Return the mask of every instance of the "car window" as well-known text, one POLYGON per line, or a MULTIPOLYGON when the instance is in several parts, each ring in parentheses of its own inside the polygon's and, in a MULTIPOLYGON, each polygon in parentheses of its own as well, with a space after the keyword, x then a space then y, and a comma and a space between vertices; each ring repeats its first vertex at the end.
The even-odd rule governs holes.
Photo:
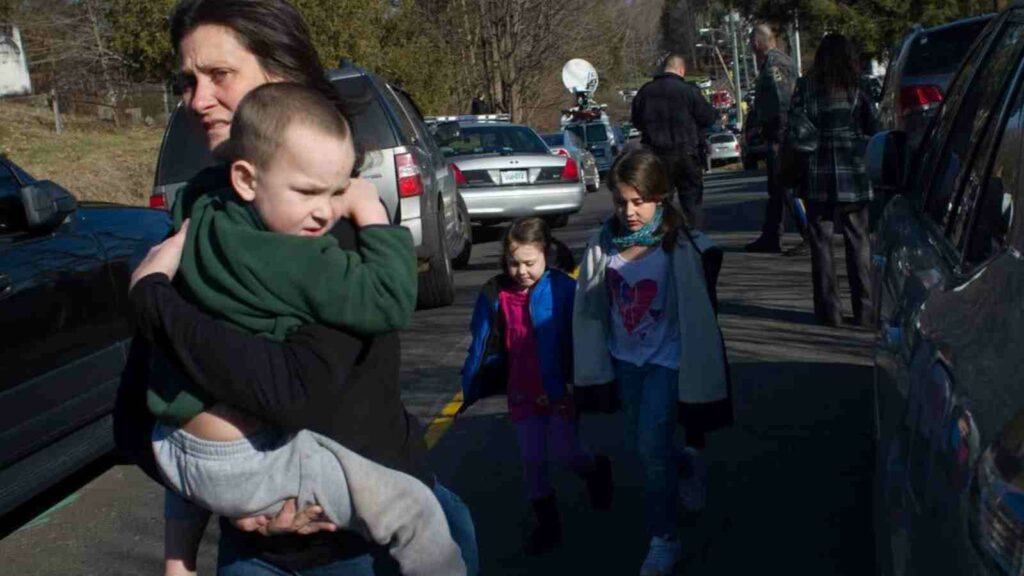
POLYGON ((903 74, 909 76, 948 74, 955 72, 970 48, 971 44, 990 21, 988 18, 949 27, 934 31, 921 33, 912 42, 903 74))
POLYGON ((412 126, 420 145, 426 147, 432 157, 438 158, 442 155, 440 148, 435 140, 428 131, 424 120, 418 108, 407 93, 396 88, 394 92, 402 107, 402 111, 408 118, 412 126))
POLYGON ((402 97, 403 95, 400 90, 396 90, 389 85, 384 93, 385 99, 390 100, 395 113, 398 117, 398 123, 401 124, 401 130, 412 138, 416 138, 422 141, 425 139, 423 133, 417 129, 416 122, 416 108, 407 102, 410 101, 402 97))
POLYGON ((375 151, 386 148, 391 148, 397 145, 391 126, 383 107, 368 79, 363 76, 356 76, 335 80, 333 83, 340 95, 346 113, 357 139, 366 151, 375 151))
POLYGON ((918 177, 912 180, 920 191, 919 199, 923 202, 925 194, 935 176, 935 166, 942 154, 943 147, 952 128, 955 115, 971 84, 976 71, 988 52, 989 38, 995 33, 988 28, 977 43, 973 45, 962 66, 952 80, 946 92, 944 102, 940 108, 936 118, 929 124, 924 137, 920 156, 914 159, 918 177))
POLYGON ((578 148, 581 148, 585 145, 579 135, 574 132, 568 131, 563 133, 565 137, 568 141, 571 146, 578 148))
POLYGON ((978 71, 958 110, 945 147, 935 166, 935 177, 925 199, 925 210, 928 216, 945 230, 950 226, 949 216, 956 200, 955 194, 962 184, 970 160, 967 156, 973 143, 979 141, 1008 83, 1009 76, 1016 68, 1024 42, 1024 27, 1012 22, 995 41, 982 67, 978 71))
POLYGON ((1019 86, 1002 131, 993 131, 983 147, 997 146, 989 170, 983 179, 972 174, 954 228, 954 241, 963 252, 964 263, 969 266, 984 262, 1005 247, 1014 209, 1014 196, 1020 185, 1022 138, 1024 131, 1024 93, 1019 86), (971 214, 970 234, 966 233, 967 214, 971 214))
POLYGON ((536 133, 529 128, 522 126, 474 126, 462 128, 458 139, 449 144, 450 149, 445 151, 446 156, 504 153, 549 154, 548 148, 536 133))
POLYGON ((731 143, 735 141, 734 135, 728 134, 715 134, 708 138, 709 142, 714 143, 731 143))
POLYGON ((22 203, 19 195, 20 183, 11 170, 6 164, 0 163, 0 235, 21 232, 27 229, 27 223, 22 203))
POLYGON ((583 125, 575 124, 577 125, 570 125, 566 127, 567 131, 575 135, 581 142, 585 140, 585 133, 583 125))
POLYGON ((609 141, 609 135, 604 124, 588 124, 586 127, 586 142, 591 143, 603 143, 609 141))
POLYGON ((201 128, 183 106, 178 106, 170 119, 158 161, 155 180, 155 184, 159 186, 184 182, 190 179, 199 171, 212 163, 206 138, 201 128))

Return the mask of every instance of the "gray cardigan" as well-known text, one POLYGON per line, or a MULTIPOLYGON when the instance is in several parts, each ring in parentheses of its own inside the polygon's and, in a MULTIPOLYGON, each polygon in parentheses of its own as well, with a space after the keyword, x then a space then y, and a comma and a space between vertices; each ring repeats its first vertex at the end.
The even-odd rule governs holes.
MULTIPOLYGON (((710 240, 702 234, 693 231, 693 245, 683 232, 670 256, 673 291, 669 294, 671 305, 676 305, 681 333, 681 349, 677 399, 683 403, 701 404, 725 400, 728 396, 728 383, 722 338, 706 287, 700 254, 695 246, 711 246, 710 240)), ((573 332, 575 385, 581 387, 607 384, 615 379, 612 358, 608 346, 610 315, 610 303, 605 281, 605 271, 609 260, 610 236, 603 226, 590 240, 581 264, 574 304, 573 332)))

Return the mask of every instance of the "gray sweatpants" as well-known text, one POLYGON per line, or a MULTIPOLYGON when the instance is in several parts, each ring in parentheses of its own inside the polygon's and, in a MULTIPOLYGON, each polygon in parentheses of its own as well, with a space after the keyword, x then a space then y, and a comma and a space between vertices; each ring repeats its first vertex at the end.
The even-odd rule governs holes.
POLYGON ((157 463, 169 486, 188 501, 219 515, 232 518, 276 514, 287 498, 296 498, 299 508, 314 504, 321 506, 326 517, 340 528, 361 531, 381 545, 388 545, 391 554, 407 575, 460 575, 466 572, 459 549, 453 540, 443 511, 430 488, 412 476, 374 463, 325 436, 308 431, 285 435, 269 429, 237 441, 225 442, 202 440, 172 425, 158 424, 154 427, 152 440, 157 463))

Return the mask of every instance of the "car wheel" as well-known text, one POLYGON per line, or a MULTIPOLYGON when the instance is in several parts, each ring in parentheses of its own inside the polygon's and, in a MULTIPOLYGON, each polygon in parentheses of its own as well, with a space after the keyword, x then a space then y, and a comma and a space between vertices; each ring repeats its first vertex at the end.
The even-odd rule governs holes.
POLYGON ((459 227, 461 231, 462 241, 462 247, 458 255, 452 259, 452 267, 456 269, 463 269, 468 265, 471 255, 473 243, 472 234, 472 226, 468 212, 464 202, 461 197, 458 200, 457 215, 459 227))
POLYGON ((433 245, 435 249, 428 260, 428 269, 420 274, 418 286, 418 307, 424 309, 435 308, 450 305, 454 300, 454 274, 451 261, 447 254, 444 232, 443 209, 439 206, 436 213, 433 233, 434 237, 433 245))
POLYGON ((559 214, 561 215, 549 216, 544 218, 548 224, 550 228, 560 228, 564 227, 568 224, 569 220, 569 214, 559 214))

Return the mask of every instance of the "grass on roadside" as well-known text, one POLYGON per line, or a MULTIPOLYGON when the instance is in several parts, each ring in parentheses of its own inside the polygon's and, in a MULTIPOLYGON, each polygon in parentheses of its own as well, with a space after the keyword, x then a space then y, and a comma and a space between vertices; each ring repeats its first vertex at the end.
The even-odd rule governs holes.
POLYGON ((62 116, 64 132, 59 135, 55 133, 52 113, 48 110, 8 101, 0 100, 0 151, 36 178, 53 180, 69 190, 80 200, 106 201, 134 205, 146 205, 152 187, 157 155, 163 131, 163 125, 154 127, 136 126, 118 128, 109 123, 95 118, 66 115, 62 116))

